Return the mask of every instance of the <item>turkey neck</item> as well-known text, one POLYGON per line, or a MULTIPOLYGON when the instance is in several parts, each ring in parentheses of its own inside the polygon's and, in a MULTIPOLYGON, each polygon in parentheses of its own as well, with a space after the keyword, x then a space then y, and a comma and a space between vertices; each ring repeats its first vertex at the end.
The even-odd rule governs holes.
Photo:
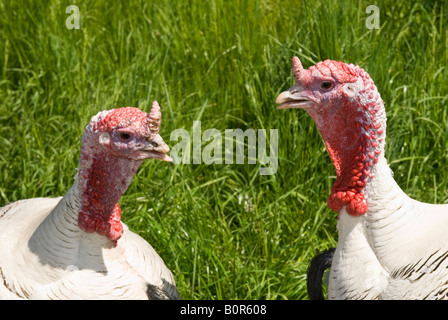
POLYGON ((69 265, 74 265, 85 268, 91 268, 95 270, 104 270, 103 249, 115 248, 118 240, 122 234, 122 225, 120 219, 120 210, 117 202, 128 187, 134 175, 142 161, 130 161, 126 159, 108 156, 104 153, 86 153, 84 148, 82 148, 78 174, 75 177, 74 184, 39 226, 30 238, 29 245, 31 251, 37 254, 42 262, 63 270, 69 265), (80 222, 83 217, 88 219, 80 222))
POLYGON ((331 112, 323 108, 307 109, 318 127, 336 170, 337 178, 331 190, 331 194, 327 203, 331 209, 338 212, 345 206, 347 213, 353 216, 362 216, 368 211, 368 203, 365 191, 367 185, 373 181, 380 156, 384 156, 384 150, 386 130, 386 118, 383 103, 372 81, 369 90, 361 90, 356 98, 346 101, 340 105, 331 106, 331 112))
POLYGON ((95 232, 106 237, 110 240, 116 242, 121 236, 123 232, 123 228, 121 222, 121 210, 118 204, 119 200, 130 184, 137 170, 143 161, 133 161, 126 158, 122 158, 105 152, 92 152, 92 148, 83 145, 81 152, 79 174, 79 192, 82 200, 78 218, 78 225, 84 231, 90 233, 95 232))

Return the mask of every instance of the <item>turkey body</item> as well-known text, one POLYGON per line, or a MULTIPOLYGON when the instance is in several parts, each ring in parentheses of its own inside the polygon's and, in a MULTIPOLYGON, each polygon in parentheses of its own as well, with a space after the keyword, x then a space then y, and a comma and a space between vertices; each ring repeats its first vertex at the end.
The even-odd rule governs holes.
POLYGON ((122 237, 115 244, 105 237, 96 233, 87 233, 78 227, 78 211, 81 204, 77 192, 77 180, 74 185, 64 197, 56 198, 36 198, 14 202, 0 209, 0 227, 3 231, 0 236, 0 299, 179 299, 172 273, 152 247, 142 238, 125 227, 122 237))
POLYGON ((365 215, 358 217, 351 216, 344 208, 339 212, 338 231, 338 243, 334 254, 329 276, 328 299, 410 299, 414 300, 429 299, 448 299, 448 234, 445 230, 448 226, 448 206, 423 203, 408 197, 395 182, 384 158, 380 158, 375 174, 375 178, 366 191, 369 207, 365 215))

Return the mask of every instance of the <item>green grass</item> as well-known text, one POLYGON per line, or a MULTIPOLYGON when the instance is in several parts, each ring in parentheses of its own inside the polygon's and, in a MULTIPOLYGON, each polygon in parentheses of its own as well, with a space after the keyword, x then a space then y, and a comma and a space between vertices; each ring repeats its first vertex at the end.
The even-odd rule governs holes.
POLYGON ((71 187, 78 161, 81 135, 91 116, 103 109, 125 106, 137 106, 147 111, 154 99, 161 104, 163 117, 161 135, 170 146, 170 133, 177 128, 184 128, 191 132, 193 120, 202 120, 202 129, 279 129, 279 168, 274 176, 259 176, 260 165, 173 164, 151 161, 144 163, 121 201, 124 222, 150 242, 173 271, 181 296, 185 299, 306 299, 305 275, 308 263, 316 253, 337 244, 336 215, 325 206, 335 172, 316 127, 309 116, 301 110, 276 110, 274 101, 277 95, 293 83, 290 67, 291 57, 298 55, 306 67, 327 58, 358 64, 370 73, 385 101, 388 117, 387 155, 398 183, 409 195, 422 201, 448 203, 448 3, 441 1, 312 1, 244 0, 158 1, 25 1, 0 0, 0 205, 23 198, 61 196, 71 187), (81 14, 81 29, 72 31, 65 27, 65 7, 77 3, 81 14), (375 3, 380 9, 380 30, 367 30, 365 7, 375 3), (247 196, 252 208, 243 205, 247 196))

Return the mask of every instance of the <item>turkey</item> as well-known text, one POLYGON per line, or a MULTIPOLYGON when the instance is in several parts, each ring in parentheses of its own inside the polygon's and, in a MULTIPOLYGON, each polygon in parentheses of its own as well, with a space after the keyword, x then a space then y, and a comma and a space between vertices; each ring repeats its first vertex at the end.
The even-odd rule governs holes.
POLYGON ((329 275, 328 299, 447 299, 448 292, 448 206, 423 203, 410 198, 400 188, 395 181, 384 154, 386 131, 386 115, 383 102, 373 81, 367 72, 358 66, 330 60, 321 61, 308 69, 304 69, 299 59, 294 56, 292 66, 295 83, 290 89, 281 93, 277 98, 278 109, 297 108, 303 109, 311 116, 320 132, 335 168, 336 178, 327 202, 329 208, 338 212, 338 243, 332 259, 329 275))
POLYGON ((93 117, 83 133, 79 169, 73 185, 62 198, 34 198, 11 203, 0 209, 0 298, 5 299, 179 299, 173 275, 153 248, 142 238, 128 229, 121 221, 121 210, 117 202, 127 189, 137 170, 144 160, 153 158, 171 162, 167 153, 169 149, 159 134, 161 112, 158 103, 154 101, 149 115, 137 108, 129 107, 102 111, 93 117))

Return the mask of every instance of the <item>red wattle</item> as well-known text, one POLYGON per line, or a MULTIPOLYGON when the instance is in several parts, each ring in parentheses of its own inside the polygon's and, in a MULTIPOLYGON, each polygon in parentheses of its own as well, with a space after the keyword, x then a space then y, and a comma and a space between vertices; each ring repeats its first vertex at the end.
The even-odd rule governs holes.
POLYGON ((382 150, 384 129, 378 116, 383 110, 383 104, 374 84, 367 73, 358 67, 335 61, 325 60, 306 70, 301 70, 299 82, 301 86, 305 88, 310 84, 312 85, 315 77, 333 77, 340 83, 354 83, 350 86, 357 86, 358 90, 355 97, 347 96, 343 86, 338 87, 329 98, 334 100, 315 108, 308 108, 307 112, 311 115, 319 129, 335 168, 337 177, 327 202, 329 208, 338 212, 345 206, 347 213, 354 216, 364 215, 368 209, 368 203, 364 193, 364 189, 370 180, 374 177, 372 168, 377 162, 382 150))

